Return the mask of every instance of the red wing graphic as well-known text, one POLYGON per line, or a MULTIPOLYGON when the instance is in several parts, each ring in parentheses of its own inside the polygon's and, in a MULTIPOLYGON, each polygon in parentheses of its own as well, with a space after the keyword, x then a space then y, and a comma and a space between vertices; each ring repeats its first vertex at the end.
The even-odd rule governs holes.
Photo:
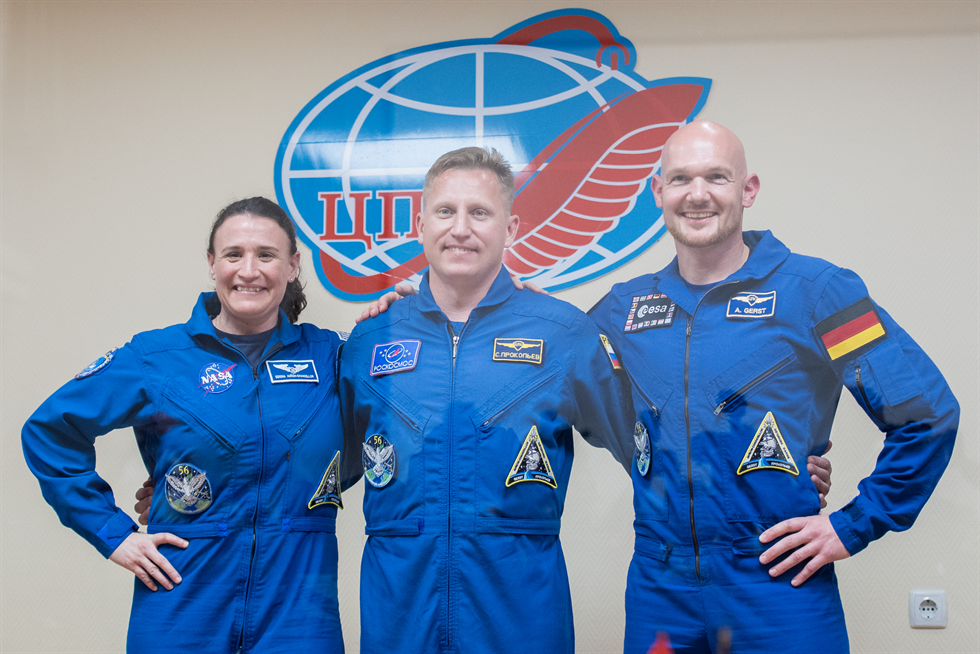
POLYGON ((504 263, 512 273, 522 276, 534 275, 575 254, 578 249, 593 244, 629 213, 658 165, 663 144, 684 122, 694 109, 703 92, 701 85, 677 84, 651 88, 618 98, 584 118, 556 139, 516 176, 518 194, 515 199, 513 212, 522 218, 514 245, 504 253, 504 263))

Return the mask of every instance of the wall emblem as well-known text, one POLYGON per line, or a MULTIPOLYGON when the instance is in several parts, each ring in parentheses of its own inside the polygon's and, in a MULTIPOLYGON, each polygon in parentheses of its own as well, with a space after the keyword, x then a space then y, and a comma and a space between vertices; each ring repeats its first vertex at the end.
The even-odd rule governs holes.
POLYGON ((520 232, 503 260, 511 272, 550 291, 574 287, 613 270, 639 255, 665 233, 661 211, 655 207, 649 181, 658 169, 662 145, 671 134, 698 114, 706 100, 712 81, 694 77, 648 80, 634 72, 636 49, 603 15, 578 8, 541 14, 490 38, 432 44, 395 54, 365 65, 331 84, 300 111, 282 138, 274 167, 278 201, 290 213, 304 242, 311 247, 319 281, 335 296, 348 300, 372 300, 404 279, 416 283, 428 265, 414 229, 414 216, 420 211, 424 173, 446 151, 472 145, 496 147, 514 167, 517 184, 514 212, 521 216, 520 232))

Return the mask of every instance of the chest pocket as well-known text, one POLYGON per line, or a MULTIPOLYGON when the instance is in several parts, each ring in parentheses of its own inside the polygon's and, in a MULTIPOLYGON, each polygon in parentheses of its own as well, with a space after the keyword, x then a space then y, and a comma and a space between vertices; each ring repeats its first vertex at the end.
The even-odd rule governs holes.
POLYGON ((704 393, 713 414, 703 417, 704 437, 710 439, 720 453, 718 483, 722 484, 728 521, 769 524, 791 516, 816 514, 819 510, 818 494, 806 471, 809 440, 807 416, 809 412, 807 378, 797 363, 797 356, 789 344, 779 339, 772 339, 707 384, 704 393))
POLYGON ((508 372, 521 372, 512 383, 502 383, 502 388, 479 407, 471 418, 477 436, 474 480, 475 522, 477 531, 485 533, 532 534, 555 535, 559 534, 561 509, 564 494, 563 473, 570 460, 571 427, 559 415, 564 390, 562 366, 554 363, 530 374, 526 366, 518 367, 506 363, 508 372))
POLYGON ((288 525, 289 530, 333 530, 333 504, 323 504, 309 509, 310 500, 320 491, 321 483, 331 471, 328 467, 335 465, 332 472, 335 483, 339 484, 342 476, 340 467, 343 444, 343 432, 337 395, 332 384, 310 385, 287 412, 277 431, 288 444, 283 512, 284 528, 288 525))
POLYGON ((679 441, 675 444, 665 443, 661 422, 661 416, 672 394, 671 389, 663 383, 640 356, 629 358, 626 367, 632 386, 636 420, 633 435, 633 459, 631 471, 635 494, 634 501, 637 520, 665 521, 669 519, 669 502, 665 482, 665 447, 678 447, 677 452, 686 451, 686 444, 679 441), (645 475, 640 469, 641 457, 640 449, 645 441, 649 451, 649 464, 645 475))
POLYGON ((161 393, 166 402, 164 414, 160 418, 161 426, 155 449, 156 462, 153 473, 155 489, 150 518, 158 531, 167 530, 160 525, 181 524, 192 522, 224 522, 244 504, 239 486, 251 480, 250 472, 240 470, 242 451, 251 437, 229 417, 200 398, 192 396, 171 380, 167 380, 161 393), (176 464, 190 464, 204 472, 212 494, 212 504, 201 514, 185 515, 172 510, 167 501, 165 475, 176 464))
MULTIPOLYGON (((423 527, 424 509, 424 492, 427 485, 423 433, 430 416, 428 412, 394 384, 388 375, 371 381, 359 376, 355 419, 358 432, 365 436, 358 446, 365 449, 365 440, 378 435, 391 444, 394 458, 394 476, 382 487, 375 487, 365 478, 364 510, 367 535, 418 535, 423 527)), ((362 461, 366 455, 368 464, 373 462, 372 457, 361 452, 362 461)))

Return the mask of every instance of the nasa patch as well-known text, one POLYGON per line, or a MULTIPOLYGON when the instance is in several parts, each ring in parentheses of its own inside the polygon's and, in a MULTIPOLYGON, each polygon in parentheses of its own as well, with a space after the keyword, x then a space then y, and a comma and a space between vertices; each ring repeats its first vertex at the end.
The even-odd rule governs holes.
POLYGON ((732 296, 728 304, 726 318, 769 318, 775 316, 776 291, 761 293, 743 292, 732 296))
POLYGON ((394 447, 383 435, 375 434, 368 437, 363 445, 362 460, 365 478, 373 487, 382 488, 389 484, 395 475, 396 455, 394 447))
POLYGON ((673 321, 676 308, 675 303, 663 294, 658 293, 633 297, 624 330, 627 333, 637 332, 655 328, 670 327, 673 321))
POLYGON ((414 369, 418 363, 421 344, 421 340, 402 340, 393 342, 375 345, 373 349, 372 360, 370 371, 370 376, 376 376, 408 371, 414 369))
POLYGON ((208 508, 212 502, 212 490, 206 476, 206 472, 189 463, 179 463, 171 467, 165 477, 167 503, 176 511, 183 514, 199 514, 208 508))
POLYGON ((198 388, 204 388, 205 395, 221 393, 229 389, 234 384, 233 368, 238 364, 233 364, 213 362, 203 367, 199 373, 200 382, 198 388))
POLYGON ((114 359, 114 353, 118 348, 112 348, 112 349, 97 359, 73 377, 77 380, 86 378, 98 372, 108 366, 108 364, 114 359))
POLYGON ((269 360, 266 363, 271 383, 275 384, 280 383, 302 382, 311 383, 318 383, 318 376, 313 360, 269 360))
POLYGON ((332 505, 342 509, 343 506, 339 481, 340 451, 337 451, 324 473, 317 489, 309 501, 308 506, 311 510, 320 506, 327 505, 332 505))
POLYGON ((543 355, 544 339, 495 338, 492 359, 497 361, 520 362, 538 364, 543 362, 543 355))

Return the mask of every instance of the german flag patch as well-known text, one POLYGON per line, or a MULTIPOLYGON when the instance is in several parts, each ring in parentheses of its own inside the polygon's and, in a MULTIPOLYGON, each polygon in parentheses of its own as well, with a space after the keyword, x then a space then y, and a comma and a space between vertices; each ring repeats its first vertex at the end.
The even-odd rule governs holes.
POLYGON ((842 310, 817 324, 816 331, 832 361, 885 337, 887 332, 873 304, 867 296, 854 304, 842 310))

